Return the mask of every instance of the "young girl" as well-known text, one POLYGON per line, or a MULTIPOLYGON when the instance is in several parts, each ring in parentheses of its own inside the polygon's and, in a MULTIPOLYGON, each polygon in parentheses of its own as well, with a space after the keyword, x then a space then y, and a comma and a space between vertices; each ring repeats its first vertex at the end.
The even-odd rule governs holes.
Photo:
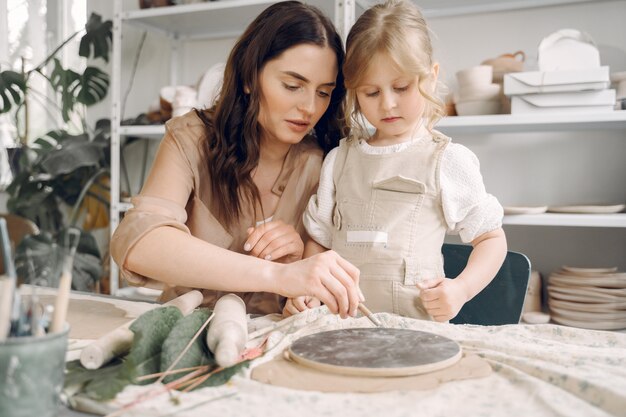
MULTIPOLYGON (((503 211, 497 200, 485 191, 476 155, 432 128, 443 115, 443 104, 435 94, 439 65, 433 62, 431 42, 427 25, 419 10, 409 1, 391 0, 368 9, 353 26, 347 40, 344 74, 348 94, 347 119, 351 134, 327 155, 323 165, 317 195, 312 197, 304 215, 304 223, 313 241, 306 244, 305 257, 331 248, 360 269, 360 287, 371 310, 391 312, 406 316, 446 321, 454 317, 465 303, 481 291, 493 278, 502 264, 507 250, 505 236, 501 227, 503 211), (458 233, 464 242, 471 242, 474 248, 466 268, 455 280, 444 277, 441 249, 446 232, 458 233), (374 127, 373 133, 368 129, 366 121, 374 127)), ((288 315, 318 304, 318 300, 302 297, 289 300, 283 312, 288 315)))

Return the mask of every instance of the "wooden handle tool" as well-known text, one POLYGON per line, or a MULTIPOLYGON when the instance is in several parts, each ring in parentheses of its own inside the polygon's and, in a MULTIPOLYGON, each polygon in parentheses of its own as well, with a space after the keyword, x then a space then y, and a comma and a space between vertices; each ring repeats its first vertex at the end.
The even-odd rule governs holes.
MULTIPOLYGON (((80 357, 80 361, 83 366, 88 369, 98 369, 115 357, 123 355, 129 351, 134 338, 134 334, 129 328, 134 321, 134 319, 104 335, 83 349, 80 357)), ((164 304, 162 307, 174 306, 178 308, 184 316, 189 314, 203 302, 203 294, 197 290, 192 290, 164 304)))
POLYGON ((382 324, 364 304, 361 301, 358 306, 359 311, 365 316, 377 327, 384 327, 382 324))

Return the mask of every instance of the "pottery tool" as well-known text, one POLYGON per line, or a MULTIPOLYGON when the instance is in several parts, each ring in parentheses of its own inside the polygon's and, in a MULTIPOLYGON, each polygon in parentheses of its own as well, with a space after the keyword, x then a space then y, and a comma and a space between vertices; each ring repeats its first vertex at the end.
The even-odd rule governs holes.
MULTIPOLYGON (((97 369, 107 363, 116 356, 121 356, 129 351, 134 338, 134 333, 128 328, 135 320, 130 320, 129 322, 119 327, 104 335, 83 349, 80 357, 80 361, 83 366, 88 369, 97 369)), ((166 307, 173 306, 178 308, 185 317, 196 309, 203 301, 203 296, 201 292, 197 290, 192 290, 162 305, 162 307, 166 307)))
POLYGON ((452 365, 461 359, 462 353, 460 345, 451 339, 432 333, 414 330, 376 327, 378 328, 363 328, 332 330, 309 335, 296 340, 289 348, 288 353, 290 359, 302 365, 321 371, 343 375, 364 376, 403 376, 420 374, 442 369, 452 365))
POLYGON ((69 300, 69 296, 71 288, 73 263, 76 250, 80 237, 80 230, 73 228, 67 231, 64 244, 64 253, 62 269, 52 321, 50 328, 50 333, 62 332, 65 324, 67 313, 69 300))
POLYGON ((11 309, 12 311, 14 282, 11 278, 4 276, 0 276, 0 342, 4 341, 9 335, 11 327, 11 309))
POLYGON ((364 303, 360 302, 358 306, 359 311, 365 316, 377 327, 383 327, 382 323, 376 318, 370 310, 366 307, 364 303))
POLYGON ((16 293, 16 274, 13 260, 11 254, 11 249, 10 242, 6 220, 0 217, 0 241, 5 271, 5 273, 0 279, 0 341, 4 340, 9 334, 14 323, 19 320, 20 308, 19 300, 16 293))
POLYGON ((213 311, 215 315, 209 327, 206 337, 207 345, 210 351, 214 353, 217 364, 224 368, 229 367, 238 362, 248 340, 248 333, 246 315, 246 306, 243 300, 234 294, 226 294, 219 299, 216 303, 213 311))

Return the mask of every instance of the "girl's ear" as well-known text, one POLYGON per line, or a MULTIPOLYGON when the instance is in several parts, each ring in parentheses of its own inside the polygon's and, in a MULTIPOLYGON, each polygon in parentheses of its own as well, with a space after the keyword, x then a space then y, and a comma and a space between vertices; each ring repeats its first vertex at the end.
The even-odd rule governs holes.
POLYGON ((246 94, 250 94, 250 92, 251 92, 249 87, 245 86, 244 87, 244 93, 246 94))
POLYGON ((432 71, 433 79, 434 83, 436 83, 438 78, 439 68, 439 63, 437 62, 435 62, 432 67, 432 71))

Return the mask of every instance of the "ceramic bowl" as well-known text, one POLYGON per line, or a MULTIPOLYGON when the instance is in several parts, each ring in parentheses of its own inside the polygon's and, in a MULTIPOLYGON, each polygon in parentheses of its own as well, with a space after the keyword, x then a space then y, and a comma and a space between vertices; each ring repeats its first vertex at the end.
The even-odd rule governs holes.
POLYGON ((512 72, 520 72, 524 70, 525 53, 522 51, 518 51, 512 54, 503 54, 495 58, 489 59, 482 62, 482 65, 491 65, 493 68, 493 82, 501 82, 503 78, 504 74, 512 72))
POLYGON ((483 86, 488 85, 492 83, 493 71, 493 67, 489 65, 479 65, 462 70, 457 72, 456 75, 460 88, 464 88, 466 86, 483 86))
POLYGON ((496 100, 500 96, 501 88, 501 84, 491 83, 493 84, 481 85, 465 85, 460 88, 458 96, 457 102, 472 101, 483 101, 496 100))
POLYGON ((475 101, 461 101, 456 104, 456 110, 459 116, 463 116, 476 115, 499 114, 501 110, 501 104, 500 100, 477 100, 475 101))

